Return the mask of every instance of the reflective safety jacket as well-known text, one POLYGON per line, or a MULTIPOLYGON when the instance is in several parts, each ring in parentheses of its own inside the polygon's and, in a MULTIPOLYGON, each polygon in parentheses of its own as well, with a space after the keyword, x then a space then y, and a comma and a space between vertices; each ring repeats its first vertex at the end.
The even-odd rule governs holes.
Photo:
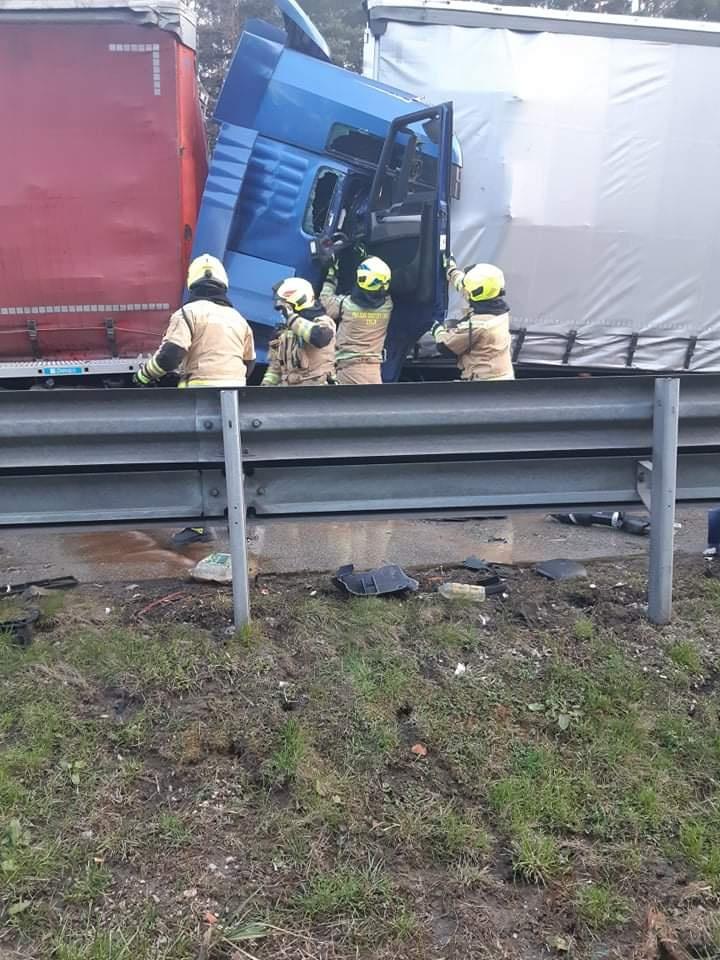
POLYGON ((144 369, 149 379, 159 379, 171 370, 178 370, 181 376, 180 387, 208 386, 217 387, 233 387, 246 385, 248 367, 255 362, 254 334, 245 318, 231 306, 218 304, 208 300, 197 300, 189 303, 173 314, 160 347, 156 353, 145 365, 144 369))
POLYGON ((326 280, 321 292, 320 299, 328 315, 338 323, 336 362, 339 368, 354 363, 370 363, 379 364, 383 363, 385 341, 393 307, 393 301, 388 295, 382 304, 376 307, 358 302, 351 295, 337 296, 337 278, 331 276, 326 280))
POLYGON ((262 386, 277 386, 323 385, 335 382, 335 350, 336 328, 332 319, 318 309, 311 313, 305 310, 306 315, 292 314, 288 317, 288 324, 270 344, 269 363, 262 386))
POLYGON ((515 379, 511 356, 510 313, 506 312, 496 316, 489 314, 469 314, 454 327, 450 329, 442 327, 435 331, 434 337, 437 344, 445 347, 457 356, 457 363, 463 380, 510 380, 515 379))
MULTIPOLYGON (((510 314, 504 299, 497 299, 472 306, 459 323, 452 328, 440 327, 434 331, 435 342, 456 355, 462 380, 515 380, 512 362, 510 324, 510 314), (474 309, 486 311, 476 313, 474 309)), ((452 268, 448 270, 448 280, 459 292, 464 293, 463 283, 465 275, 462 269, 452 268)))

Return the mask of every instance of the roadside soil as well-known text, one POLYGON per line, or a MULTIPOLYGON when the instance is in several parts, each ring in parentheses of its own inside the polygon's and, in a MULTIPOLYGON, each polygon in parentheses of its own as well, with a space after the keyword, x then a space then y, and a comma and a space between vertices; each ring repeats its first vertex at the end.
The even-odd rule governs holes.
POLYGON ((658 629, 645 620, 645 561, 619 560, 587 563, 587 577, 558 583, 545 580, 530 568, 497 566, 507 592, 480 604, 444 600, 435 591, 446 580, 476 583, 480 574, 448 568, 419 571, 419 593, 391 598, 349 598, 324 574, 257 577, 252 592, 254 622, 241 632, 232 629, 230 589, 177 580, 91 586, 21 601, 42 610, 31 645, 22 648, 5 632, 0 643, 0 958, 76 960, 455 960, 569 958, 584 960, 720 959, 720 583, 698 558, 677 558, 673 625, 658 629))

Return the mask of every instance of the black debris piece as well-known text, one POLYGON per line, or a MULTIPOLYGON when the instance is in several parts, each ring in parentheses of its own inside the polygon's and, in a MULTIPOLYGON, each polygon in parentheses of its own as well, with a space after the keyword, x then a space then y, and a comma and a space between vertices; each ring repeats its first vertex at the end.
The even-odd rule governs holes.
POLYGON ((23 615, 14 617, 6 620, 0 619, 0 633, 4 633, 9 634, 12 640, 20 646, 29 646, 32 641, 33 627, 40 616, 40 610, 36 608, 29 608, 23 615))
POLYGON ((641 536, 648 535, 650 528, 650 522, 648 518, 619 511, 606 512, 600 511, 591 514, 585 513, 551 514, 551 518, 565 525, 573 525, 585 527, 596 526, 604 526, 634 535, 641 536))
POLYGON ((552 581, 561 581, 588 577, 587 571, 584 565, 576 561, 561 559, 547 561, 538 565, 534 568, 536 573, 552 581))
POLYGON ((335 581, 354 596, 375 596, 399 593, 408 591, 415 592, 419 589, 419 582, 411 578, 397 565, 388 565, 372 570, 356 574, 354 565, 350 564, 342 567, 336 572, 335 581))
POLYGON ((21 594, 32 587, 36 587, 49 590, 56 589, 69 589, 78 586, 79 581, 73 576, 67 576, 53 579, 45 579, 17 584, 12 584, 0 585, 0 596, 21 594))
MULTIPOLYGON (((500 576, 496 573, 490 575, 481 577, 477 581, 478 585, 489 588, 497 586, 502 584, 500 576)), ((488 588, 488 592, 490 592, 488 588)))
POLYGON ((490 575, 494 575, 495 571, 492 564, 473 555, 465 560, 462 565, 465 568, 472 571, 490 575))

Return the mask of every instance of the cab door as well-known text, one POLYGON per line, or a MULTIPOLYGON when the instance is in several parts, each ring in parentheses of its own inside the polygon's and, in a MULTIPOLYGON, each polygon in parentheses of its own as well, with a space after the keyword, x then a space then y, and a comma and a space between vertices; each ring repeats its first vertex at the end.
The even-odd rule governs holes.
POLYGON ((436 320, 443 320, 447 307, 447 285, 441 258, 448 248, 453 157, 453 105, 445 103, 396 118, 391 124, 380 158, 368 201, 366 232, 373 253, 383 258, 393 267, 394 277, 393 294, 400 308, 405 301, 411 300, 418 309, 415 321, 403 320, 402 331, 393 329, 393 334, 409 346, 436 320))

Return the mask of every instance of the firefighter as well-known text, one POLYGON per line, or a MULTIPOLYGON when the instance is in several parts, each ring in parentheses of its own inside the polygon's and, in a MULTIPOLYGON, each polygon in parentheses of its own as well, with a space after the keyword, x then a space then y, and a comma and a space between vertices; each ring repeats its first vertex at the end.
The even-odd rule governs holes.
POLYGON ((270 343, 268 368, 261 386, 323 386, 335 383, 335 349, 336 329, 335 324, 316 300, 314 289, 308 281, 301 278, 294 277, 283 281, 275 287, 275 309, 284 316, 275 338, 270 343))
MULTIPOLYGON (((229 279, 222 263, 216 258, 206 254, 195 259, 189 267, 187 285, 190 295, 187 303, 171 316, 169 325, 158 350, 135 374, 134 383, 146 386, 163 378, 166 374, 178 371, 180 375, 179 388, 212 387, 244 387, 255 365, 255 351, 253 333, 247 321, 233 306, 228 297, 229 279)), ((173 536, 173 543, 181 546, 197 542, 210 542, 216 538, 211 528, 186 528, 173 536)))
POLYGON ((247 321, 233 306, 228 297, 229 280, 223 264, 215 257, 203 255, 193 261, 188 271, 187 284, 190 295, 188 302, 173 314, 159 349, 140 369, 135 376, 135 383, 145 386, 175 371, 180 371, 179 387, 243 387, 255 364, 255 353, 253 333, 247 321))
POLYGON ((431 333, 440 349, 456 356, 462 380, 515 380, 512 362, 509 308, 505 300, 505 281, 503 271, 491 264, 477 264, 464 271, 458 268, 454 259, 450 256, 445 262, 448 280, 467 300, 470 309, 454 326, 446 326, 440 323, 433 324, 431 333))
POLYGON ((382 384, 381 365, 384 358, 384 345, 393 308, 393 303, 389 293, 391 270, 385 262, 375 256, 364 260, 358 267, 355 287, 350 295, 337 296, 337 264, 333 262, 328 272, 321 294, 321 301, 329 316, 339 323, 336 358, 338 383, 342 385, 367 384, 382 384))

